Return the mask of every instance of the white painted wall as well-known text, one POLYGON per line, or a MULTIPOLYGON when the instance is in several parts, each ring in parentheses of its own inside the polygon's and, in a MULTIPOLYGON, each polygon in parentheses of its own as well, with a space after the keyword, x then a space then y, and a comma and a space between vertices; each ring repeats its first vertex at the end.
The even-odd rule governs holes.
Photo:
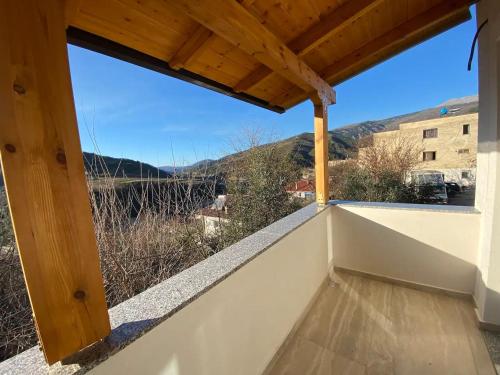
POLYGON ((481 32, 479 40, 479 124, 478 147, 478 159, 476 183, 476 206, 481 212, 481 226, 480 230, 478 268, 474 296, 478 307, 480 318, 487 323, 500 324, 500 118, 499 114, 500 108, 500 0, 483 0, 477 3, 477 18, 478 26, 488 19, 488 23, 481 32))
POLYGON ((173 374, 178 375, 211 374, 218 375, 261 374, 328 275, 327 217, 330 210, 325 210, 291 233, 243 267, 167 320, 95 368, 93 374, 173 374))
POLYGON ((478 250, 478 240, 480 215, 476 213, 443 212, 424 208, 400 209, 400 205, 383 204, 383 206, 364 207, 359 204, 340 204, 332 208, 331 218, 333 246, 333 262, 335 266, 454 291, 471 294, 474 288, 478 250))
POLYGON ((92 370, 92 374, 114 374, 137 373, 179 375, 202 374, 232 375, 239 374, 261 374, 307 308, 323 282, 330 275, 332 265, 411 282, 469 294, 473 292, 477 266, 480 213, 451 211, 443 207, 436 210, 425 207, 391 204, 369 206, 365 203, 345 203, 329 207, 289 234, 223 281, 146 334, 92 370))

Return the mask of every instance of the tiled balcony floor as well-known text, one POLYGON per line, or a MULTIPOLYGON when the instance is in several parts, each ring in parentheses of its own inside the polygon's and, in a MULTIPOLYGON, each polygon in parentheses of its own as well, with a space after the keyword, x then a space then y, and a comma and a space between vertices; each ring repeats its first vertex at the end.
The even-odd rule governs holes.
POLYGON ((479 331, 475 326, 473 306, 469 301, 440 294, 429 293, 345 273, 337 273, 338 284, 334 287, 328 286, 319 297, 294 336, 289 340, 269 373, 273 375, 340 374, 465 374, 496 374, 479 331))

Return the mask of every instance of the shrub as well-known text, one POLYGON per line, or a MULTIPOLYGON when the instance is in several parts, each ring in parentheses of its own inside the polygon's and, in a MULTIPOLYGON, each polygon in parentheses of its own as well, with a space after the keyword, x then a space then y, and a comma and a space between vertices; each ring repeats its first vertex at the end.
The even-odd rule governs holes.
POLYGON ((248 149, 233 167, 228 176, 227 183, 230 203, 229 216, 229 222, 222 227, 222 243, 226 246, 239 240, 290 214, 302 206, 302 202, 292 198, 285 188, 300 178, 300 169, 290 153, 283 152, 276 143, 269 143, 265 145, 260 145, 260 137, 254 134, 247 134, 245 138, 248 149))
POLYGON ((423 188, 417 189, 413 184, 409 183, 411 171, 419 161, 420 148, 410 141, 402 138, 398 138, 390 141, 380 142, 375 146, 371 145, 364 140, 360 142, 363 147, 359 147, 357 158, 337 162, 330 168, 331 184, 331 195, 334 199, 360 201, 382 202, 425 203, 432 193, 431 189, 423 188))
POLYGON ((211 247, 211 240, 200 223, 195 218, 195 213, 206 200, 214 199, 205 190, 201 195, 193 194, 191 182, 179 179, 166 182, 157 182, 146 180, 123 187, 118 187, 116 180, 106 179, 90 189, 96 237, 100 255, 101 266, 108 305, 113 306, 199 262, 218 250, 211 247), (174 199, 180 201, 176 205, 174 199))
MULTIPOLYGON (((212 254, 301 207, 286 194, 286 186, 298 177, 298 169, 289 156, 280 153, 274 146, 266 147, 254 147, 233 166, 229 186, 232 196, 232 207, 231 222, 221 231, 211 234, 205 232, 203 224, 195 218, 197 211, 214 200, 220 182, 217 176, 202 177, 174 176, 168 179, 117 179, 110 176, 102 159, 93 160, 87 165, 100 167, 87 172, 89 193, 107 303, 111 307, 174 275, 208 257, 212 254)), ((36 345, 37 338, 18 253, 15 246, 5 194, 1 187, 0 205, 0 361, 36 345)))
MULTIPOLYGON (((108 176, 100 179, 88 178, 89 192, 107 302, 109 308, 162 281, 206 258, 219 249, 218 241, 205 234, 202 226, 195 218, 195 210, 214 198, 216 179, 196 180, 174 177, 167 181, 150 179, 133 182, 114 179, 108 176)), ((4 189, 0 190, 0 361, 36 345, 37 338, 21 266, 12 231, 4 189)))

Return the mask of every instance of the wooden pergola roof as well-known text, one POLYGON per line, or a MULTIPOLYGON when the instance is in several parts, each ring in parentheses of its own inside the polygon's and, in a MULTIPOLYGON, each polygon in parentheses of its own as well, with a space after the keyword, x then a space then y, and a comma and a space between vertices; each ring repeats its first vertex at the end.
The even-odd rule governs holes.
POLYGON ((294 65, 301 73, 309 68, 330 85, 335 85, 404 50, 470 18, 469 6, 473 0, 239 0, 234 2, 222 0, 201 1, 177 0, 71 0, 67 10, 68 40, 72 43, 150 68, 270 109, 281 112, 307 99, 311 90, 310 83, 303 84, 294 72, 294 65))

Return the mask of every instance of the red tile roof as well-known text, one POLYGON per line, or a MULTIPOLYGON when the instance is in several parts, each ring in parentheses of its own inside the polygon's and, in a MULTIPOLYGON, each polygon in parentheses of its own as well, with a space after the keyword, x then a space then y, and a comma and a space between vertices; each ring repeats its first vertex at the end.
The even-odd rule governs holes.
POLYGON ((303 179, 298 181, 297 181, 286 188, 287 192, 314 192, 315 190, 315 182, 311 180, 307 180, 303 179))

